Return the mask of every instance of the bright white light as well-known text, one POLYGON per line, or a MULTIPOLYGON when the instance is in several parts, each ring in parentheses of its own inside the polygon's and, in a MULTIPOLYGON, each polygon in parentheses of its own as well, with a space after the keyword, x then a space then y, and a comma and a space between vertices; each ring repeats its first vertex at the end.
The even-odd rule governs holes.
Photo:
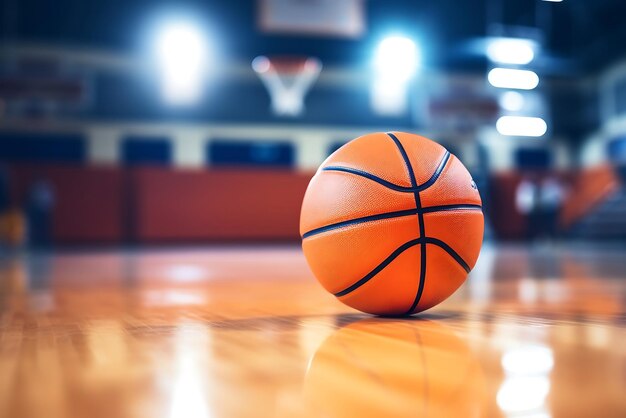
POLYGON ((524 97, 521 93, 513 91, 509 91, 502 94, 499 99, 499 103, 502 108, 509 111, 518 111, 522 109, 524 105, 524 97))
POLYGON ((539 82, 539 77, 535 72, 527 70, 522 70, 499 68, 493 68, 488 74, 488 80, 493 87, 514 89, 531 90, 536 88, 539 82))
MULTIPOLYGON (((520 280, 518 286, 519 297, 522 302, 529 303, 533 303, 537 301, 539 295, 539 291, 537 281, 531 278, 525 277, 520 280)), ((520 199, 520 203, 528 208, 532 207, 534 197, 532 193, 522 193, 518 195, 520 199)))
POLYGON ((202 267, 194 265, 187 265, 181 264, 179 265, 173 265, 168 269, 167 274, 172 280, 179 282, 190 282, 202 280, 208 276, 206 271, 202 267))
POLYGON ((171 384, 168 393, 172 393, 169 418, 209 418, 213 416, 208 404, 211 388, 207 378, 208 374, 207 358, 210 354, 210 339, 209 330, 200 324, 189 323, 178 327, 173 337, 176 348, 174 367, 172 379, 168 379, 166 384, 171 384))
POLYGON ((375 81, 372 87, 371 94, 371 108, 378 114, 388 116, 397 116, 402 114, 405 112, 407 105, 407 87, 405 83, 398 83, 392 80, 382 78, 375 81))
POLYGON ((534 58, 533 44, 530 41, 523 39, 501 38, 491 41, 487 48, 487 55, 490 60, 497 63, 524 65, 530 63, 534 58))
POLYGON ((550 390, 550 382, 547 376, 531 376, 527 377, 507 377, 498 392, 497 397, 497 405, 504 411, 510 413, 532 411, 542 407, 550 390))
POLYGON ((175 22, 164 26, 159 32, 155 41, 155 52, 162 79, 162 92, 165 100, 173 104, 190 104, 195 102, 200 98, 203 88, 207 57, 207 46, 204 34, 199 28, 188 22, 175 22))
POLYGON ((554 363, 552 351, 549 348, 540 346, 528 346, 508 351, 502 356, 502 365, 506 373, 512 375, 530 375, 547 374, 552 370, 554 363))
POLYGON ((166 306, 199 305, 205 304, 208 302, 206 294, 201 293, 188 290, 175 291, 171 290, 151 290, 143 293, 143 304, 147 306, 166 306))
POLYGON ((418 49, 415 43, 409 38, 398 36, 393 36, 384 39, 379 45, 376 51, 374 62, 379 77, 394 79, 400 82, 406 82, 413 76, 419 64, 420 58, 418 49))
POLYGON ((402 114, 406 111, 408 103, 407 92, 408 82, 415 73, 420 61, 419 51, 415 43, 409 38, 398 36, 393 36, 384 39, 379 45, 375 52, 374 63, 376 75, 371 91, 371 106, 376 113, 388 116, 397 116, 402 114))
POLYGON ((551 2, 561 2, 564 0, 544 0, 542 1, 551 2))
POLYGON ((497 130, 501 135, 516 136, 541 137, 547 132, 547 124, 543 119, 535 117, 509 116, 502 116, 497 120, 496 125, 497 130))

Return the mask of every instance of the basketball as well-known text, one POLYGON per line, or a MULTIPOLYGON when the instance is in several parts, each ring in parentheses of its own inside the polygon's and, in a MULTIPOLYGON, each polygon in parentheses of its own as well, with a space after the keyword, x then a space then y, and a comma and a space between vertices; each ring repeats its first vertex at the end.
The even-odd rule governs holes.
POLYGON ((345 144, 326 159, 311 180, 305 194, 301 211, 300 230, 304 254, 313 273, 325 289, 347 305, 363 312, 380 315, 408 315, 426 310, 442 302, 463 284, 477 260, 482 243, 484 223, 480 195, 470 174, 459 159, 435 142, 421 136, 400 132, 368 134, 345 144))

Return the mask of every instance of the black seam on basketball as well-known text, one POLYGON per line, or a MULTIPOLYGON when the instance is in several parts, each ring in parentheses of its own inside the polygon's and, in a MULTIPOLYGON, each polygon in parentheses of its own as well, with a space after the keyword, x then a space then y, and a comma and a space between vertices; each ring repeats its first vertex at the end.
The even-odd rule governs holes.
POLYGON ((418 187, 420 192, 421 191, 425 190, 434 184, 441 174, 446 166, 451 156, 450 152, 446 150, 444 155, 432 176, 424 183, 418 187))
POLYGON ((472 270, 471 269, 461 256, 451 247, 443 241, 435 238, 427 237, 423 240, 425 244, 431 244, 435 245, 439 247, 448 253, 451 257, 455 259, 460 266, 468 273, 472 270))
POLYGON ((350 293, 360 287, 366 283, 382 270, 403 252, 409 248, 413 246, 421 243, 421 239, 415 239, 410 241, 409 241, 399 247, 395 250, 384 260, 365 276, 353 284, 342 290, 334 294, 334 296, 339 297, 344 296, 350 293))
POLYGON ((444 205, 424 207, 422 208, 421 213, 432 213, 448 211, 462 210, 466 210, 471 211, 478 210, 482 212, 482 206, 475 204, 452 204, 448 205, 444 205))
POLYGON ((323 168, 322 171, 335 171, 348 173, 356 175, 367 178, 380 184, 390 189, 398 191, 403 192, 409 193, 414 191, 412 187, 400 186, 385 180, 370 173, 360 170, 346 167, 338 166, 329 166, 323 168))
POLYGON ((360 176, 376 182, 390 189, 401 192, 408 193, 413 193, 425 190, 434 184, 444 169, 451 155, 447 150, 436 170, 431 177, 426 182, 421 185, 412 182, 412 187, 402 186, 393 183, 365 171, 341 166, 329 166, 322 168, 322 171, 332 171, 343 172, 360 176))
MULTIPOLYGON (((386 134, 393 140, 400 152, 407 168, 411 182, 412 187, 415 189, 414 194, 415 203, 418 210, 419 237, 420 241, 425 235, 424 217, 421 209, 421 201, 419 193, 417 189, 417 181, 409 158, 402 144, 396 136, 390 132, 386 134)), ((426 247, 423 241, 420 245, 420 267, 418 289, 412 305, 406 313, 411 314, 417 304, 418 304, 424 289, 426 273, 426 247)), ((439 171, 439 166, 431 178, 438 177, 437 171, 439 171)), ((440 164, 441 168, 444 165, 440 164)))
POLYGON ((459 254, 454 251, 451 247, 444 242, 438 239, 429 237, 425 237, 408 241, 400 246, 395 250, 384 260, 366 275, 361 279, 341 291, 334 293, 334 296, 341 297, 346 295, 357 289, 369 281, 406 250, 416 245, 421 244, 425 247, 425 244, 430 244, 438 246, 448 253, 462 267, 468 272, 471 270, 467 264, 459 254))
POLYGON ((411 163, 407 154, 404 148, 401 143, 395 135, 391 133, 386 134, 393 140, 401 155, 403 159, 408 172, 412 188, 415 190, 418 187, 416 179, 411 163))
MULTIPOLYGON (((417 292, 411 307, 407 310, 406 314, 411 315, 421 299, 425 285, 426 273, 426 245, 422 242, 420 250, 420 272, 418 288, 417 292)), ((424 216, 420 214, 420 225, 423 225, 424 216)))
POLYGON ((421 210, 417 208, 383 213, 361 217, 326 225, 306 232, 302 236, 302 240, 312 236, 332 230, 347 226, 379 220, 396 218, 408 216, 420 213, 429 213, 449 211, 460 210, 478 210, 482 211, 482 207, 480 205, 470 204, 454 204, 450 205, 442 205, 438 206, 422 207, 421 210))
POLYGON ((379 220, 397 218, 413 215, 418 213, 418 209, 410 209, 384 213, 362 217, 323 226, 309 231, 303 234, 302 237, 304 239, 314 235, 346 226, 379 220))

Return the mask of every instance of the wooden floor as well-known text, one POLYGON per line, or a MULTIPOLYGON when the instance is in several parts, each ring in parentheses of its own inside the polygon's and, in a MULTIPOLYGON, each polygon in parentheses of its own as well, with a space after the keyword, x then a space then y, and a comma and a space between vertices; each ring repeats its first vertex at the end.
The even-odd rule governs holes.
POLYGON ((427 313, 411 319, 383 319, 357 313, 339 303, 313 280, 298 247, 217 248, 22 255, 0 261, 0 418, 209 417, 536 417, 626 417, 626 248, 542 247, 530 251, 521 247, 486 247, 469 281, 450 299, 427 313))

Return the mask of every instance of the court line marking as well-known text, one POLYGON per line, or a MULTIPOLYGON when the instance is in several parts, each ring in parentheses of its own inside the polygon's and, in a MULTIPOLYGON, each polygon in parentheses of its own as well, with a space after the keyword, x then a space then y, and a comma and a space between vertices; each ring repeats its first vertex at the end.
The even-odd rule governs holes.
POLYGON ((429 213, 449 211, 460 210, 478 210, 482 211, 482 206, 475 204, 453 204, 449 205, 441 205, 433 206, 412 209, 388 212, 356 218, 327 225, 310 230, 302 235, 302 239, 304 239, 329 231, 352 225, 380 220, 398 218, 413 215, 420 213, 429 213))
POLYGON ((322 168, 322 171, 332 171, 349 173, 369 179, 378 183, 390 189, 401 192, 408 193, 413 193, 425 190, 434 184, 443 171, 451 155, 447 150, 432 176, 426 182, 419 186, 415 184, 410 187, 398 185, 383 179, 366 171, 340 166, 329 166, 322 168))
POLYGON ((421 244, 425 245, 430 244, 438 246, 448 253, 454 260, 456 260, 468 274, 471 270, 468 265, 459 254, 454 251, 451 247, 444 242, 435 238, 428 237, 411 240, 400 246, 395 250, 384 260, 366 275, 361 279, 341 291, 334 293, 334 296, 339 297, 346 295, 357 289, 369 281, 401 254, 408 249, 416 245, 421 244))

